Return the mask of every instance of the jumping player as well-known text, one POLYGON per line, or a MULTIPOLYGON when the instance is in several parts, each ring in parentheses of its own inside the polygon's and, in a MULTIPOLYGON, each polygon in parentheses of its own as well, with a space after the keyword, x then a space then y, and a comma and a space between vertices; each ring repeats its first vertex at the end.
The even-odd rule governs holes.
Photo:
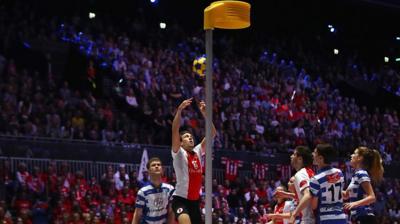
MULTIPOLYGON (((178 106, 172 125, 172 151, 173 165, 176 175, 176 189, 173 196, 172 207, 176 217, 180 224, 201 224, 200 201, 200 192, 202 181, 202 166, 201 159, 205 152, 206 143, 204 137, 201 143, 195 146, 192 133, 188 131, 179 132, 181 120, 181 112, 190 105, 192 104, 192 98, 185 100, 178 106)), ((206 106, 202 100, 199 104, 199 108, 204 118, 206 106)), ((212 135, 215 138, 216 130, 213 124, 212 135)))

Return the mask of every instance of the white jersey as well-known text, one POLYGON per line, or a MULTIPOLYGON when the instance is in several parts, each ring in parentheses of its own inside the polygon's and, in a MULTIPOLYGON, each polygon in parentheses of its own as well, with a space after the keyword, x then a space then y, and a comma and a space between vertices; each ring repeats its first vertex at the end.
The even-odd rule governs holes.
POLYGON ((157 188, 152 185, 148 185, 140 189, 137 194, 136 204, 135 207, 138 208, 142 208, 142 218, 141 223, 150 224, 163 224, 167 222, 168 213, 168 209, 172 196, 174 189, 172 185, 164 183, 162 183, 160 187, 157 188))
POLYGON ((200 196, 200 191, 202 183, 202 167, 201 158, 202 160, 201 151, 201 144, 196 145, 191 153, 180 147, 176 153, 172 150, 171 150, 173 161, 173 166, 175 171, 177 184, 176 182, 174 195, 190 200, 198 200, 200 196))
MULTIPOLYGON (((286 200, 283 208, 282 213, 289 213, 294 211, 296 205, 294 200, 286 200)), ((283 222, 284 224, 288 224, 289 223, 289 219, 283 219, 283 222)))
MULTIPOLYGON (((304 189, 308 188, 309 186, 310 180, 313 175, 314 175, 314 171, 310 168, 303 168, 296 172, 296 173, 294 177, 294 184, 297 196, 299 201, 303 198, 304 194, 303 193, 304 189)), ((305 207, 302 211, 301 210, 302 218, 301 217, 302 223, 308 224, 312 224, 316 222, 315 221, 311 206, 311 204, 308 204, 306 208, 305 207)))

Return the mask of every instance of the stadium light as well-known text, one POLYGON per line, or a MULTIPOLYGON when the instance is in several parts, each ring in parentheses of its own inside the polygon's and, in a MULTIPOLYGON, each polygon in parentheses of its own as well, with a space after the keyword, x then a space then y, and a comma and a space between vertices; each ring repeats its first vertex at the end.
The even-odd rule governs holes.
POLYGON ((166 23, 162 22, 160 22, 159 27, 160 25, 160 29, 166 29, 166 23))
POLYGON ((400 36, 398 36, 397 35, 396 40, 400 40, 400 36))
POLYGON ((333 26, 329 24, 328 27, 329 28, 333 28, 333 26))
POLYGON ((337 55, 339 54, 339 50, 338 49, 334 49, 333 52, 336 56, 337 55))
POLYGON ((31 45, 27 42, 23 42, 24 47, 30 49, 31 47, 31 45))
POLYGON ((387 63, 389 62, 389 57, 384 57, 384 62, 387 63))
POLYGON ((331 27, 333 28, 330 28, 330 32, 333 33, 335 32, 335 28, 331 27))
POLYGON ((92 12, 89 12, 89 19, 94 19, 96 16, 96 14, 92 12))
POLYGON ((396 58, 395 60, 396 62, 400 62, 400 58, 396 58))

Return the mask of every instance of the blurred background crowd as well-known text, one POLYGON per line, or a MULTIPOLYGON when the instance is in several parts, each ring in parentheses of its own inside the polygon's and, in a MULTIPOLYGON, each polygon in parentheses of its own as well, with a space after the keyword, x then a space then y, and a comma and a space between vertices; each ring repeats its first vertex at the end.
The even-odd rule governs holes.
MULTIPOLYGON (((162 6, 153 5, 133 8, 130 16, 104 12, 93 19, 83 16, 86 3, 74 14, 57 14, 41 9, 44 5, 50 8, 56 5, 45 1, 34 6, 20 1, 5 1, 0 4, 0 130, 1 136, 91 141, 101 144, 128 144, 169 145, 171 126, 176 107, 182 100, 193 97, 197 103, 204 98, 204 80, 191 71, 193 59, 204 53, 204 38, 202 32, 175 21, 167 24, 165 29, 154 25, 154 20, 164 14, 158 8, 154 17, 149 16, 149 10, 162 6)), ((355 147, 365 145, 380 151, 385 165, 396 165, 400 158, 399 100, 400 94, 400 82, 399 67, 394 58, 397 48, 378 43, 375 48, 389 48, 388 55, 377 60, 363 50, 369 42, 368 27, 357 28, 358 34, 344 34, 344 25, 336 27, 327 21, 319 33, 304 34, 300 25, 292 30, 283 25, 273 15, 267 23, 273 28, 266 31, 260 28, 230 33, 221 31, 215 35, 215 54, 213 80, 214 92, 213 111, 214 123, 218 131, 213 150, 219 151, 259 153, 267 157, 289 153, 298 145, 314 146, 319 143, 326 142, 333 144, 343 160, 348 160, 355 147)), ((0 219, 7 223, 131 223, 137 189, 146 184, 146 180, 137 181, 136 170, 127 171, 124 166, 109 168, 100 179, 82 171, 71 172, 67 165, 50 163, 46 170, 33 166, 29 168, 22 162, 13 168, 6 159, 1 161, 0 177, 1 193, 0 219)), ((275 202, 272 196, 276 187, 288 180, 268 177, 263 179, 237 177, 233 182, 214 180, 213 223, 265 223, 264 214, 271 212, 275 202)), ((373 208, 382 223, 394 223, 400 221, 400 187, 398 178, 387 178, 383 184, 374 188, 378 199, 373 208)), ((204 123, 197 107, 184 111, 182 126, 192 131, 198 140, 204 135, 204 123)), ((292 9, 297 3, 286 1, 275 6, 294 17, 301 13, 292 9)), ((173 174, 165 177, 167 182, 174 184, 173 174)), ((351 24, 363 19, 364 14, 360 13, 351 24)), ((390 13, 382 10, 389 18, 395 9, 387 9, 390 13)), ((76 9, 73 1, 66 10, 76 9)))

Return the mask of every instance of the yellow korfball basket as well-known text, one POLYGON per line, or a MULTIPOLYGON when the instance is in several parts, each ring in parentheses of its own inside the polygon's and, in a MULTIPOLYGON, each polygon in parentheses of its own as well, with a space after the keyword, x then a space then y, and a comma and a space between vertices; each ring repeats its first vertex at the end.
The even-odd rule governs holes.
POLYGON ((232 1, 226 0, 228 1, 217 1, 210 4, 204 11, 204 30, 216 28, 225 29, 241 29, 246 28, 250 26, 250 4, 245 2, 237 1, 232 1))

